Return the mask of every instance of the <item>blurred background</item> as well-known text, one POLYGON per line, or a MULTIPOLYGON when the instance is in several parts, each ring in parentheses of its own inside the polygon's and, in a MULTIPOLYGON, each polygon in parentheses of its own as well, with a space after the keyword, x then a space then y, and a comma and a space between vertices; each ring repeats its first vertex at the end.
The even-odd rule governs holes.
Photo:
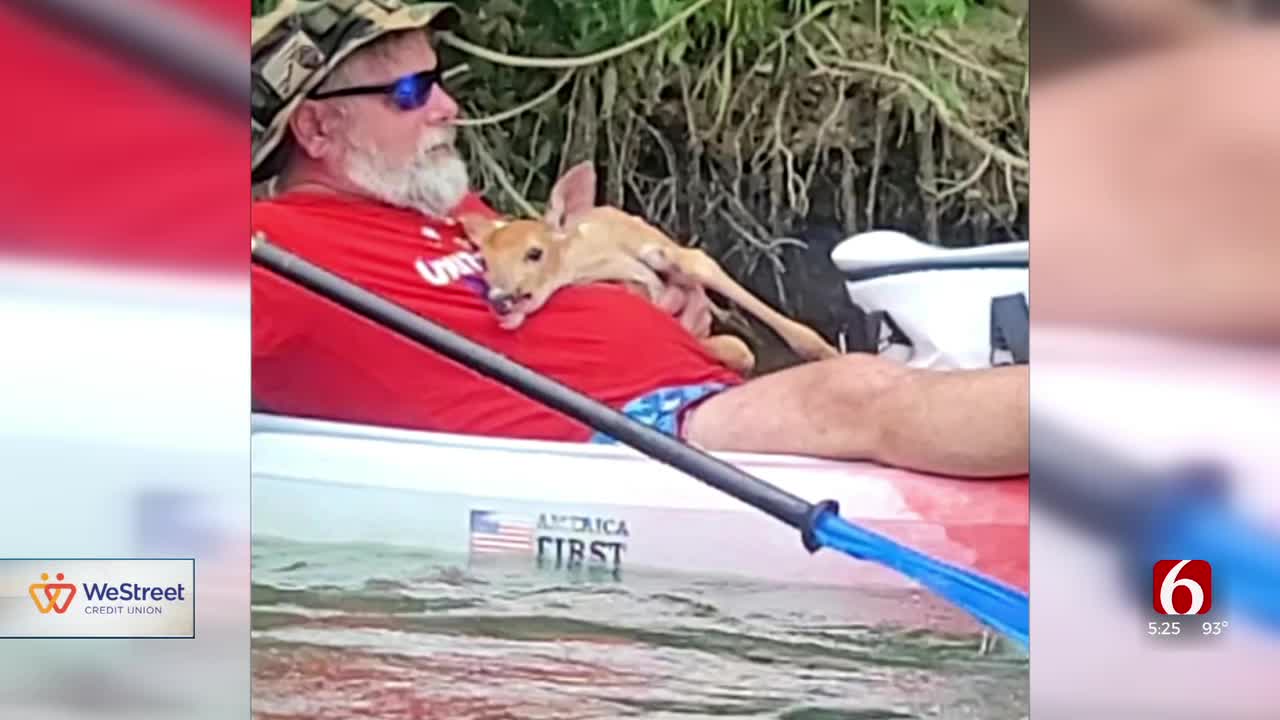
MULTIPOLYGON (((1270 278, 1280 261, 1280 94, 1258 89, 1272 84, 1280 53, 1276 2, 1236 2, 1072 0, 1036 3, 1032 25, 1033 251, 1033 411, 1150 470, 1185 460, 1208 460, 1227 470, 1233 510, 1263 528, 1280 529, 1280 490, 1274 470, 1280 455, 1274 440, 1280 399, 1280 292, 1270 278)), ((1273 670, 1280 662, 1280 637, 1233 612, 1228 589, 1218 583, 1212 620, 1230 622, 1228 632, 1198 641, 1201 617, 1182 618, 1183 637, 1148 637, 1148 621, 1161 619, 1151 609, 1151 565, 1126 566, 1117 548, 1097 541, 1032 503, 1032 711, 1035 718, 1273 718, 1280 695, 1273 670)), ((1098 454, 1080 453, 1069 464, 1071 474, 1088 479, 1103 473, 1098 454)), ((1034 460, 1045 435, 1033 433, 1033 484, 1043 477, 1034 460)))
POLYGON ((0 718, 243 718, 248 716, 249 330, 247 274, 248 142, 241 100, 220 104, 208 98, 230 98, 232 79, 247 89, 248 32, 244 4, 227 0, 168 0, 164 3, 20 1, 0 5, 0 81, 6 93, 0 131, 0 350, 0 473, 6 492, 0 508, 0 557, 171 556, 196 558, 196 636, 194 640, 0 640, 0 718), (140 29, 149 41, 124 38, 112 29, 140 29), (168 72, 184 65, 205 68, 194 76, 168 72))

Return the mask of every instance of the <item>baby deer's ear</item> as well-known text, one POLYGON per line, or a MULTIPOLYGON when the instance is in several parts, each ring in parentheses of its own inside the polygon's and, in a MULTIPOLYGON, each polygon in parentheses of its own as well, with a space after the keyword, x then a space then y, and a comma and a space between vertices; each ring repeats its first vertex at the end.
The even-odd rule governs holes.
POLYGON ((585 161, 569 169, 556 183, 552 190, 547 210, 544 216, 544 221, 555 229, 563 229, 572 222, 575 216, 592 208, 595 204, 596 182, 596 174, 591 161, 585 161))
POLYGON ((500 219, 477 214, 468 214, 458 218, 468 239, 477 246, 481 245, 498 229, 507 224, 500 219))

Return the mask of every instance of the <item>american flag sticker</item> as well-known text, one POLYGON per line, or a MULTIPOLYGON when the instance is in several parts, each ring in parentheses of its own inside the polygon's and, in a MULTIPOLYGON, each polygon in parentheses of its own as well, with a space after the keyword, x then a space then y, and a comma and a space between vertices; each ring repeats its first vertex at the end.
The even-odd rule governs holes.
POLYGON ((470 518, 470 537, 469 546, 471 554, 531 554, 534 546, 534 522, 528 518, 490 511, 472 510, 470 518))

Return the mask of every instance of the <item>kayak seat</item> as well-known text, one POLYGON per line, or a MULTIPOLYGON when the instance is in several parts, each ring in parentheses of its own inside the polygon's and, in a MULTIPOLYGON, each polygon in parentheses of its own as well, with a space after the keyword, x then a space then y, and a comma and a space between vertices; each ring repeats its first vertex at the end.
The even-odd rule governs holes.
POLYGON ((964 248, 944 248, 925 243, 899 231, 889 230, 874 230, 854 235, 836 245, 831 254, 832 261, 849 282, 853 282, 891 275, 923 271, 986 268, 1029 268, 1029 242, 1006 243, 964 248))

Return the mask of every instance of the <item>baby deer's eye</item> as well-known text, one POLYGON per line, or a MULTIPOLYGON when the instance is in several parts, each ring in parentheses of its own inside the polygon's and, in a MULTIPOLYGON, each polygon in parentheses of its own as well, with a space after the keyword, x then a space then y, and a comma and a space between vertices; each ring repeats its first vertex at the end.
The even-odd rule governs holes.
POLYGON ((525 260, 529 262, 537 262, 541 260, 543 256, 543 249, 538 247, 533 247, 528 250, 525 255, 525 260))

